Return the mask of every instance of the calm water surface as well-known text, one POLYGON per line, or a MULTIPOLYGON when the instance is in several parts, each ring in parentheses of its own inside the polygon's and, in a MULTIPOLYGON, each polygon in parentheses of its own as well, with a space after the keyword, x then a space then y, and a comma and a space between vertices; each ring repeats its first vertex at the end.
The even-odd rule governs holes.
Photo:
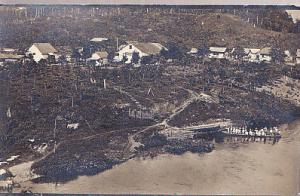
POLYGON ((288 125, 285 125, 281 128, 284 130, 283 137, 279 142, 273 145, 272 142, 252 142, 248 143, 232 142, 220 144, 216 144, 216 150, 207 154, 197 154, 187 153, 181 156, 169 155, 161 155, 152 159, 144 159, 138 158, 130 160, 109 170, 94 176, 82 176, 75 180, 56 186, 53 184, 34 184, 27 182, 23 186, 31 187, 32 192, 65 193, 150 193, 155 194, 159 193, 196 194, 270 194, 293 195, 299 192, 300 182, 300 119, 288 125))

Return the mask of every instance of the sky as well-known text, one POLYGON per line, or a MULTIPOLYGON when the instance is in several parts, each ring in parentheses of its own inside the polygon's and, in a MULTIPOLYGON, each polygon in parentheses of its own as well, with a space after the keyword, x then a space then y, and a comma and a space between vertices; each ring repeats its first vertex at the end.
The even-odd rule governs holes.
POLYGON ((275 4, 284 5, 293 5, 300 6, 300 0, 0 0, 1 5, 2 4, 161 4, 184 5, 202 5, 206 4, 213 5, 271 5, 275 4))

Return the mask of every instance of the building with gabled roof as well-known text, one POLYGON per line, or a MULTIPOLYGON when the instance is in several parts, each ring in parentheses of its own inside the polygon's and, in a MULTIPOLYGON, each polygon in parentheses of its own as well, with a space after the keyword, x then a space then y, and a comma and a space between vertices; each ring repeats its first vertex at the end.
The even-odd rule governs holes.
POLYGON ((33 55, 33 57, 34 61, 38 62, 43 59, 52 61, 58 58, 57 51, 50 43, 35 43, 28 49, 27 53, 33 55))
POLYGON ((108 63, 108 53, 105 51, 99 51, 94 53, 93 53, 91 57, 86 60, 90 62, 91 62, 96 66, 104 65, 108 63))
POLYGON ((266 48, 262 48, 260 51, 259 60, 263 62, 271 62, 272 58, 271 56, 272 50, 272 48, 270 47, 264 47, 266 48))
POLYGON ((227 48, 225 47, 209 47, 209 52, 210 50, 208 57, 210 58, 221 59, 225 59, 226 57, 227 48))
POLYGON ((139 57, 141 58, 147 56, 152 56, 159 55, 160 53, 163 49, 167 50, 167 48, 160 44, 159 43, 143 42, 130 41, 125 45, 120 46, 119 50, 117 53, 117 54, 114 59, 116 61, 122 61, 124 57, 128 60, 124 63, 131 63, 132 58, 132 54, 135 52, 138 53, 139 57))

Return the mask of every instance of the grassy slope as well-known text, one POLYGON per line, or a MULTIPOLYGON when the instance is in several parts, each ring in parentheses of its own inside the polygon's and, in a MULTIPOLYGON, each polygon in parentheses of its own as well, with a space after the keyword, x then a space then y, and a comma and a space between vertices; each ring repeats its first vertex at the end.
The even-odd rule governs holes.
POLYGON ((69 45, 77 46, 85 44, 91 37, 110 37, 114 42, 118 36, 120 41, 133 40, 160 42, 164 44, 171 41, 177 43, 183 47, 187 48, 200 46, 204 43, 211 45, 225 45, 229 47, 234 47, 238 45, 245 47, 261 47, 273 45, 277 42, 284 49, 294 49, 299 48, 300 38, 296 34, 275 32, 259 28, 256 28, 252 25, 242 20, 239 16, 235 16, 230 14, 219 14, 213 13, 198 15, 193 15, 181 13, 173 14, 165 14, 157 12, 146 14, 126 14, 109 16, 79 17, 66 18, 54 17, 50 18, 45 21, 46 18, 38 19, 32 23, 28 22, 21 25, 8 25, 3 27, 4 44, 16 47, 20 43, 23 48, 28 47, 32 42, 41 41, 48 41, 57 45, 69 45), (15 43, 16 39, 21 42, 15 43))

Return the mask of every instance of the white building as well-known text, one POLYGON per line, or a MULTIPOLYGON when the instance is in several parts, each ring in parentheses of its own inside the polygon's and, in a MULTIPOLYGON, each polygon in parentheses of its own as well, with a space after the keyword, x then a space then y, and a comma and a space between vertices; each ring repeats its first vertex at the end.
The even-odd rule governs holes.
POLYGON ((225 59, 226 57, 227 48, 225 47, 210 47, 209 50, 210 51, 208 56, 209 58, 220 59, 225 59))
POLYGON ((96 38, 93 38, 89 41, 91 42, 100 43, 106 41, 108 41, 108 38, 98 37, 94 37, 96 38))
POLYGON ((285 54, 284 61, 287 63, 293 63, 293 58, 289 50, 285 50, 284 53, 285 54))
POLYGON ((296 64, 300 64, 300 49, 297 49, 296 54, 296 64))
POLYGON ((272 58, 271 56, 272 48, 270 47, 267 47, 263 48, 260 50, 259 59, 261 62, 271 62, 272 58))
POLYGON ((50 43, 35 43, 28 49, 27 53, 30 54, 34 55, 33 56, 34 61, 38 62, 43 59, 47 60, 51 62, 57 60, 58 56, 57 51, 50 43))
POLYGON ((196 48, 190 48, 192 49, 188 52, 187 53, 187 54, 196 55, 198 54, 198 49, 196 48))
POLYGON ((22 60, 24 56, 24 55, 13 54, 5 53, 0 53, 0 62, 17 62, 22 60))
POLYGON ((160 53, 163 49, 167 50, 168 49, 158 43, 153 43, 133 42, 129 42, 127 43, 129 44, 120 46, 119 50, 117 53, 117 54, 114 59, 115 61, 120 62, 122 61, 125 56, 127 59, 128 60, 124 63, 131 63, 132 58, 132 54, 135 52, 139 54, 140 59, 143 57, 148 56, 152 56, 159 55, 160 53))
POLYGON ((95 66, 99 66, 104 65, 108 63, 108 53, 105 51, 100 51, 93 53, 91 57, 92 58, 87 59, 87 61, 92 62, 93 62, 95 66))
POLYGON ((17 49, 11 48, 1 48, 0 51, 2 53, 11 53, 9 54, 13 53, 16 53, 17 51, 17 49))
POLYGON ((254 48, 244 48, 245 55, 246 55, 244 59, 250 62, 259 62, 260 49, 254 48))

